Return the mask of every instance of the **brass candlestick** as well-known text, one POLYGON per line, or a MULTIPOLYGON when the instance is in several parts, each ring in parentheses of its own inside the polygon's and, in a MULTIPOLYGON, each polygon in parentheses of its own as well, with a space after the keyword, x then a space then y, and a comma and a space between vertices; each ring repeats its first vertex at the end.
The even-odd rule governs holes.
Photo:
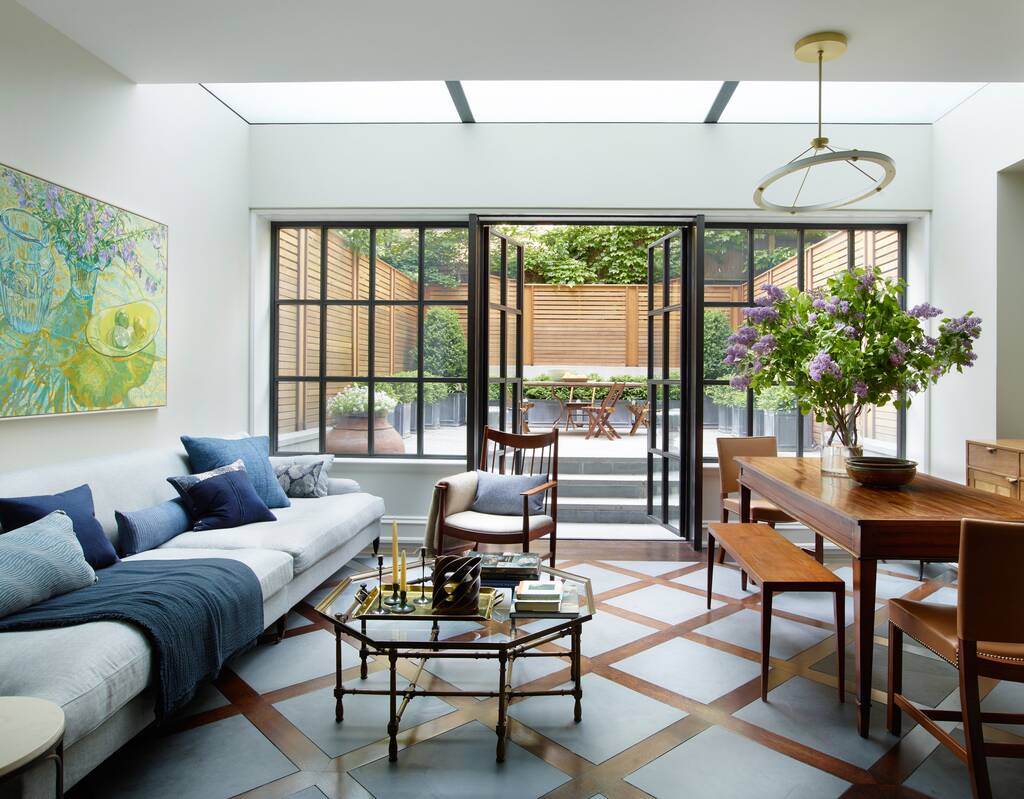
POLYGON ((413 600, 414 604, 419 605, 429 605, 432 603, 432 599, 427 598, 425 595, 425 569, 426 547, 421 547, 420 553, 421 559, 421 569, 420 596, 413 600))
POLYGON ((399 604, 400 600, 398 594, 399 587, 394 574, 396 564, 392 564, 392 572, 391 576, 392 580, 390 584, 392 592, 390 596, 384 596, 385 592, 385 585, 382 578, 383 560, 383 556, 378 556, 379 578, 379 604, 381 603, 390 609, 399 604))
POLYGON ((407 602, 407 590, 401 590, 399 604, 393 607, 393 612, 401 614, 407 614, 415 612, 415 607, 407 602))

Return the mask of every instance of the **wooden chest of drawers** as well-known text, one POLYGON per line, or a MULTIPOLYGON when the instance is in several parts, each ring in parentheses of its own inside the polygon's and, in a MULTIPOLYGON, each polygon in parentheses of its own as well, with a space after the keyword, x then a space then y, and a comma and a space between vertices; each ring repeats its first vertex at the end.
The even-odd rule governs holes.
POLYGON ((1003 439, 991 441, 976 441, 970 440, 966 442, 966 482, 968 486, 993 493, 1020 501, 1024 501, 1024 491, 1021 484, 1024 477, 1024 440, 1016 439, 1003 439))

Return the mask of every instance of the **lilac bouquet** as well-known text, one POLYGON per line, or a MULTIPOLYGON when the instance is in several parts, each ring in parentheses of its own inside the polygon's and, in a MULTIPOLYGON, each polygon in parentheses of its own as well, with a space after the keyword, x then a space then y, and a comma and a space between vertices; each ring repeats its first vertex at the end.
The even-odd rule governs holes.
POLYGON ((98 272, 115 262, 123 265, 150 295, 163 286, 166 269, 166 242, 163 228, 156 224, 146 227, 139 226, 134 215, 84 195, 9 169, 3 169, 4 181, 15 196, 20 208, 30 213, 45 225, 51 242, 64 259, 70 273, 72 291, 81 298, 91 297, 98 272), (146 267, 140 258, 139 245, 143 242, 149 243, 155 254, 152 268, 146 267))
POLYGON ((826 445, 858 446, 857 420, 865 408, 894 402, 897 407, 909 405, 911 395, 922 391, 952 369, 962 370, 975 362, 974 341, 981 335, 981 320, 971 312, 956 318, 943 317, 937 327, 937 337, 930 336, 923 323, 944 313, 926 302, 904 311, 900 303, 903 282, 885 280, 872 267, 840 273, 828 279, 826 288, 803 292, 767 285, 753 308, 745 308, 746 323, 731 336, 724 361, 737 371, 730 384, 735 388, 762 391, 774 386, 791 385, 803 413, 812 412, 832 429, 826 445))

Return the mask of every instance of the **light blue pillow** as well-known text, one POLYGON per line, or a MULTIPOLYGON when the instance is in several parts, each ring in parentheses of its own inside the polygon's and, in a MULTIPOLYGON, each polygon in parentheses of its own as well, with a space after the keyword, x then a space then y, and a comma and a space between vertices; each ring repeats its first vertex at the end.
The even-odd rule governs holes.
MULTIPOLYGON (((496 515, 523 515, 523 501, 522 492, 541 485, 548 481, 548 476, 544 474, 536 475, 503 475, 477 470, 478 480, 476 497, 469 510, 496 515)), ((543 513, 544 494, 540 493, 529 498, 529 515, 535 515, 543 513)))
POLYGON ((114 511, 119 533, 118 543, 123 555, 128 556, 156 548, 178 535, 191 528, 191 521, 182 499, 176 498, 145 509, 128 512, 114 511))
POLYGON ((196 438, 182 435, 181 439, 189 458, 192 473, 206 472, 229 464, 240 458, 257 494, 268 508, 290 507, 290 501, 278 482, 269 459, 269 440, 268 436, 249 437, 237 439, 207 438, 196 438))
POLYGON ((39 520, 0 535, 0 618, 32 606, 49 598, 88 586, 96 582, 96 574, 85 558, 82 547, 75 534, 71 519, 65 512, 57 510, 50 513, 39 520))

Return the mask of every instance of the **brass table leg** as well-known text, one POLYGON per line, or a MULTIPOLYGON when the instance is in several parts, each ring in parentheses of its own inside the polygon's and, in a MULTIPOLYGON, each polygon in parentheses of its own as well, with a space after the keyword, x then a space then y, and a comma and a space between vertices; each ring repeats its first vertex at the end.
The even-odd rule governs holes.
POLYGON ((361 643, 360 650, 360 678, 366 681, 368 674, 367 662, 368 656, 368 648, 365 640, 366 634, 366 619, 361 619, 361 629, 364 639, 361 643))
POLYGON ((389 722, 387 727, 389 738, 389 762, 396 762, 398 755, 397 735, 399 726, 397 712, 397 653, 396 649, 391 649, 388 654, 390 671, 389 710, 389 722))
POLYGON ((575 699, 574 708, 574 722, 579 723, 582 718, 582 697, 581 674, 581 624, 575 624, 571 635, 572 649, 572 673, 574 681, 574 694, 575 699))
POLYGON ((336 656, 336 684, 334 693, 336 701, 335 713, 336 723, 342 722, 344 717, 343 699, 342 662, 342 648, 341 633, 336 628, 335 632, 336 656))
POLYGON ((496 730, 497 740, 496 761, 502 764, 505 760, 506 748, 505 740, 507 729, 507 693, 506 688, 508 657, 506 650, 501 650, 498 655, 499 665, 499 691, 498 714, 496 730))

